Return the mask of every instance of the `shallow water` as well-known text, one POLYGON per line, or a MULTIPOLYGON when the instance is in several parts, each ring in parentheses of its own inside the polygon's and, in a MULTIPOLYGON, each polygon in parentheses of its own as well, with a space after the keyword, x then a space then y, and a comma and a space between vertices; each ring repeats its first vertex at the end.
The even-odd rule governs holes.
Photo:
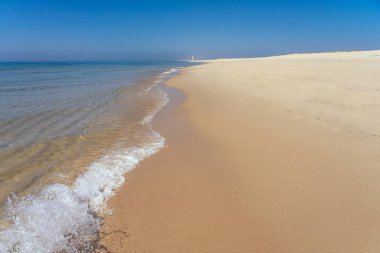
POLYGON ((119 62, 110 63, 0 63, 0 200, 3 201, 13 192, 18 194, 2 205, 3 212, 0 224, 0 252, 56 252, 85 252, 93 250, 92 242, 96 235, 100 220, 98 215, 104 215, 106 210, 105 202, 113 194, 113 190, 124 182, 124 173, 133 168, 144 158, 157 152, 164 144, 164 139, 150 128, 150 120, 167 101, 167 96, 160 88, 160 83, 172 75, 180 68, 189 64, 176 62, 119 62))

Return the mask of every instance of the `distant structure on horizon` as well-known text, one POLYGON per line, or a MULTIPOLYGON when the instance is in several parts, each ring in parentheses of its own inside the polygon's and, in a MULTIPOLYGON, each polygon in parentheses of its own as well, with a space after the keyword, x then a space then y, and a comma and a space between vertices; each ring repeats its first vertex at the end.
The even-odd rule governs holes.
POLYGON ((190 56, 192 57, 187 56, 186 58, 178 60, 179 61, 183 61, 187 62, 196 61, 194 56, 190 56))

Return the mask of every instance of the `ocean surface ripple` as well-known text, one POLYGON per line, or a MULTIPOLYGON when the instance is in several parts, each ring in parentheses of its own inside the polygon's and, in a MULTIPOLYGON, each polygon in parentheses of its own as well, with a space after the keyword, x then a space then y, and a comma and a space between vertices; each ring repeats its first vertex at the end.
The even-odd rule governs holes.
MULTIPOLYGON (((156 153, 165 145, 165 139, 152 129, 150 124, 153 117, 168 101, 167 95, 158 87, 162 82, 177 72, 179 68, 174 68, 160 73, 145 90, 151 95, 143 99, 155 97, 155 106, 144 112, 144 116, 139 121, 134 123, 135 127, 132 137, 139 140, 125 144, 122 140, 114 145, 102 156, 90 164, 87 169, 82 173, 71 183, 52 183, 44 186, 34 193, 21 196, 10 196, 3 207, 4 212, 0 220, 0 252, 46 253, 55 252, 93 252, 97 247, 96 243, 101 223, 101 218, 109 213, 106 202, 114 194, 114 190, 121 186, 125 181, 125 174, 137 166, 143 159, 156 153)), ((9 88, 0 87, 7 92, 16 92, 20 90, 30 89, 22 86, 17 88, 9 88)), ((141 96, 141 90, 136 96, 141 96)), ((85 116, 78 113, 79 117, 85 116)), ((53 89, 47 86, 47 90, 53 89)), ((47 116, 47 120, 52 119, 47 116)), ((54 114, 53 118, 58 116, 54 114)))

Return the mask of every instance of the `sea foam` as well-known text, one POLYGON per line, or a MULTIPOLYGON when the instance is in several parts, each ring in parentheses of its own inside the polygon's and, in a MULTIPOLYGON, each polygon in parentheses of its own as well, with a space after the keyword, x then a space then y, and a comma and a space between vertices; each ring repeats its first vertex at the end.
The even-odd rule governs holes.
MULTIPOLYGON (((93 243, 97 240, 101 222, 98 213, 106 213, 106 201, 114 194, 114 190, 122 185, 125 181, 124 174, 132 169, 145 158, 157 152, 164 146, 165 140, 156 132, 150 129, 144 131, 145 136, 143 144, 138 145, 124 149, 115 149, 90 165, 87 171, 79 176, 72 186, 61 184, 48 185, 36 194, 21 198, 14 197, 9 199, 6 205, 5 217, 0 224, 7 227, 0 232, 0 252, 46 253, 57 252, 66 252, 70 253, 83 252, 93 252, 97 246, 93 243)), ((140 123, 144 125, 148 124, 157 111, 168 102, 165 92, 163 97, 161 106, 147 115, 140 123)), ((163 76, 176 72, 174 69, 162 74, 163 76)))
POLYGON ((172 74, 180 70, 178 68, 174 68, 172 69, 171 69, 162 73, 164 75, 172 74))
POLYGON ((94 250, 93 242, 96 238, 100 225, 100 220, 96 214, 106 209, 106 200, 114 194, 114 190, 125 182, 124 174, 135 167, 143 159, 157 152, 164 144, 164 139, 157 133, 152 131, 149 137, 150 141, 139 146, 112 152, 90 165, 88 171, 78 177, 72 187, 61 184, 49 185, 37 194, 21 199, 10 200, 7 204, 6 219, 11 225, 0 233, 0 252, 15 252, 38 253, 61 252, 90 252, 94 250))

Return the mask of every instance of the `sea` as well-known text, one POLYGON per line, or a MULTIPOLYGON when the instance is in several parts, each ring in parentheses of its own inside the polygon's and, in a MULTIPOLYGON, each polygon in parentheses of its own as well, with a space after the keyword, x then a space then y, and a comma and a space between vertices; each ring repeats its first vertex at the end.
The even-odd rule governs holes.
POLYGON ((139 164, 143 159, 156 153, 165 145, 165 139, 152 129, 151 120, 161 108, 167 104, 169 100, 163 88, 163 83, 169 78, 179 73, 182 68, 193 64, 188 62, 174 61, 128 61, 124 62, 60 62, 38 63, 0 63, 0 253, 11 252, 43 253, 58 252, 92 252, 96 250, 102 218, 111 213, 107 206, 107 200, 114 195, 114 191, 126 181, 125 174, 139 164))

